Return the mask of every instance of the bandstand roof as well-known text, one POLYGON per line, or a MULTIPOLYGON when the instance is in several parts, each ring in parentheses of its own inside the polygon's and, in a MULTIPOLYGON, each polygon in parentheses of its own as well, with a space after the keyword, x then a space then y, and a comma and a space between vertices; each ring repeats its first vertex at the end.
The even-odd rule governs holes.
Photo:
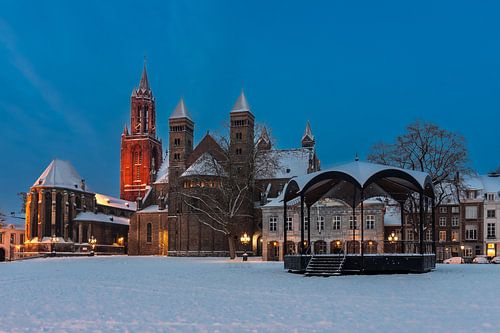
POLYGON ((388 196, 398 201, 406 200, 407 196, 412 193, 421 193, 433 199, 434 191, 431 178, 428 173, 360 161, 355 161, 329 169, 294 178, 288 182, 284 190, 286 202, 303 195, 306 205, 311 205, 324 196, 342 200, 350 204, 357 205, 364 199, 376 196, 388 196), (363 191, 363 198, 360 196, 363 191))

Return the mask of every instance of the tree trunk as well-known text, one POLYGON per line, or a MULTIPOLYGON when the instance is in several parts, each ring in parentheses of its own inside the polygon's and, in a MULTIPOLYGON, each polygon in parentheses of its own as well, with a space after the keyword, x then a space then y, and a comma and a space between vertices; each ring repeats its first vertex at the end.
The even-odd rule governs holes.
POLYGON ((235 259, 236 257, 236 246, 234 236, 231 234, 228 235, 228 239, 229 251, 230 259, 235 259))

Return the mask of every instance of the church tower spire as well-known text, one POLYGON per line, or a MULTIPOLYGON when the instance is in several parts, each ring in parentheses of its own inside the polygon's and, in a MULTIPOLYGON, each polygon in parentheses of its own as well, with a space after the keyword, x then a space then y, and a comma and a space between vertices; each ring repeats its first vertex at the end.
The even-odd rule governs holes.
POLYGON ((309 120, 308 120, 306 124, 306 126, 304 134, 302 137, 301 142, 303 148, 314 148, 315 144, 315 139, 313 134, 312 133, 312 132, 309 120))
POLYGON ((138 87, 133 89, 131 97, 130 120, 130 133, 126 126, 122 134, 121 151, 121 164, 120 197, 130 201, 134 201, 140 196, 146 194, 146 187, 153 182, 157 171, 162 161, 162 146, 161 142, 156 135, 156 117, 155 100, 148 79, 146 61, 144 62, 142 73, 138 87))

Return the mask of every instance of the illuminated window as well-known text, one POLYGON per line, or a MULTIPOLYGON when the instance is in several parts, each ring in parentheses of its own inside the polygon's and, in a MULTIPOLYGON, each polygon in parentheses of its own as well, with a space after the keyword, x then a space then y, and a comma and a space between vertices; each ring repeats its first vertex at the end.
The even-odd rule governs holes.
POLYGON ((454 242, 458 242, 459 240, 459 232, 455 230, 453 230, 451 236, 452 234, 452 238, 451 241, 454 242))
POLYGON ((373 215, 367 215, 366 218, 366 229, 374 229, 375 225, 375 216, 373 215))
POLYGON ((446 231, 439 231, 439 242, 446 242, 446 239, 447 235, 446 231))

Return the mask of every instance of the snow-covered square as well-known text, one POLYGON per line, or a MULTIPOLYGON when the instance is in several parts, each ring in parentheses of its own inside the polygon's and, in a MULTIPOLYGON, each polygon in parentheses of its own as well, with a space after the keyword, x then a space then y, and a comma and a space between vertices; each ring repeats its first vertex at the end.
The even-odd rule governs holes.
POLYGON ((462 332, 483 331, 498 332, 500 325, 500 292, 496 285, 500 278, 500 265, 439 265, 435 271, 425 274, 322 277, 308 277, 286 273, 281 262, 237 262, 221 259, 116 256, 112 257, 39 259, 0 264, 1 332, 267 332, 462 332))

